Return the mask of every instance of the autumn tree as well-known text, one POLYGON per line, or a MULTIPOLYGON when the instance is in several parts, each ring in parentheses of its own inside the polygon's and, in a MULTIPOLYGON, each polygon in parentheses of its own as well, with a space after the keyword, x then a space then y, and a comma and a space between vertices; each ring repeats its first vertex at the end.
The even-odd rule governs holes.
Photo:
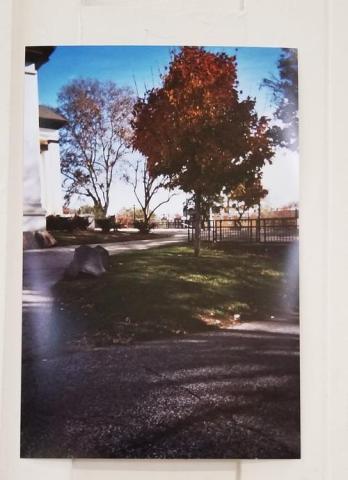
POLYGON ((161 176, 154 176, 150 174, 147 158, 139 157, 126 162, 126 171, 123 175, 123 179, 131 186, 136 199, 142 213, 142 231, 148 233, 151 228, 151 221, 159 207, 169 202, 171 198, 175 195, 175 192, 169 192, 163 200, 158 194, 163 191, 166 184, 165 179, 161 176))
POLYGON ((268 194, 268 190, 264 189, 261 182, 261 178, 252 178, 247 180, 247 181, 236 186, 236 188, 230 192, 227 196, 227 201, 228 205, 232 207, 236 211, 238 216, 239 223, 245 213, 252 208, 260 204, 260 201, 268 194))
POLYGON ((134 225, 134 222, 137 221, 141 220, 143 217, 143 213, 141 209, 140 208, 136 208, 134 204, 133 208, 123 208, 119 211, 117 212, 116 217, 116 221, 122 225, 123 226, 128 227, 134 225))
POLYGON ((93 202, 94 210, 99 216, 104 217, 108 210, 110 198, 110 190, 114 177, 116 167, 126 154, 130 131, 130 120, 134 102, 132 92, 127 88, 121 88, 112 82, 102 82, 90 79, 77 79, 62 87, 58 97, 59 112, 67 119, 67 123, 60 131, 62 148, 61 167, 64 178, 65 199, 68 204, 73 196, 88 198, 93 202))
POLYGON ((255 109, 255 101, 250 98, 239 100, 236 58, 222 53, 211 53, 200 47, 183 47, 173 53, 168 69, 161 77, 162 85, 147 92, 144 98, 138 100, 135 106, 133 125, 133 145, 148 158, 149 172, 151 176, 164 175, 168 180, 167 186, 171 188, 178 187, 193 195, 195 206, 195 224, 194 245, 195 255, 199 255, 201 231, 201 210, 206 198, 220 194, 223 189, 229 191, 260 169, 274 155, 266 117, 258 118, 255 109))
POLYGON ((277 65, 279 75, 263 80, 262 87, 270 88, 276 107, 274 117, 281 123, 272 127, 273 136, 276 141, 281 147, 285 147, 294 150, 298 150, 298 127, 299 123, 298 114, 298 68, 297 49, 283 48, 277 65))

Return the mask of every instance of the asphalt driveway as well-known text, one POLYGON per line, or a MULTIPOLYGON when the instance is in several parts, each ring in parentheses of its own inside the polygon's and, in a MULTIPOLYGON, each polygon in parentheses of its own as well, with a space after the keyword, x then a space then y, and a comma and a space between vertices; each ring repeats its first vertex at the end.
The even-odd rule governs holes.
POLYGON ((227 332, 215 332, 159 341, 144 342, 128 346, 120 346, 32 359, 23 363, 22 434, 22 457, 177 458, 297 458, 299 454, 299 377, 298 334, 241 329, 227 332))

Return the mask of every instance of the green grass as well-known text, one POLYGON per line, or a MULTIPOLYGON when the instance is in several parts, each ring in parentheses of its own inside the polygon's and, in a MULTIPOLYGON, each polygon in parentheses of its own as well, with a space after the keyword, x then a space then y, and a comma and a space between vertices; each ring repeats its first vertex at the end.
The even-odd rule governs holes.
POLYGON ((142 240, 167 236, 169 235, 151 233, 147 234, 143 234, 139 232, 131 232, 119 231, 115 232, 105 233, 97 231, 83 230, 76 230, 72 232, 66 231, 52 230, 50 232, 57 241, 59 246, 81 245, 90 244, 95 244, 112 243, 135 240, 142 240))
POLYGON ((194 257, 189 246, 172 246, 112 256, 110 271, 98 279, 88 278, 61 281, 56 287, 57 305, 69 337, 73 337, 77 343, 99 345, 124 342, 140 339, 154 339, 163 336, 203 331, 214 328, 225 328, 230 326, 237 314, 245 321, 283 317, 297 313, 297 274, 295 274, 295 284, 286 270, 290 248, 285 246, 268 248, 263 246, 242 247, 225 245, 220 248, 203 248, 200 258, 194 257))

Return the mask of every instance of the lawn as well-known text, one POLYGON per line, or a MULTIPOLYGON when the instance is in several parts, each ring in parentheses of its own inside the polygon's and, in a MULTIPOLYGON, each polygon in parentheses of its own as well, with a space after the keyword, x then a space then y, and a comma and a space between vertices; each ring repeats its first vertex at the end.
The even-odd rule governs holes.
POLYGON ((247 247, 226 244, 218 248, 203 248, 200 258, 194 257, 190 246, 172 246, 111 256, 111 269, 101 278, 83 278, 72 280, 63 280, 55 286, 56 307, 59 313, 60 329, 64 330, 68 344, 79 346, 99 346, 115 343, 126 343, 142 339, 153 339, 170 335, 180 335, 212 329, 230 328, 240 315, 240 321, 247 321, 278 318, 285 318, 298 315, 298 252, 296 246, 268 246, 256 245, 247 247), (288 265, 293 265, 289 272, 288 265))
POLYGON ((71 231, 51 230, 50 232, 57 241, 59 246, 81 245, 90 244, 96 244, 111 243, 135 240, 142 240, 168 236, 170 235, 154 233, 144 234, 132 231, 131 232, 119 231, 107 233, 104 233, 100 231, 80 230, 71 231))

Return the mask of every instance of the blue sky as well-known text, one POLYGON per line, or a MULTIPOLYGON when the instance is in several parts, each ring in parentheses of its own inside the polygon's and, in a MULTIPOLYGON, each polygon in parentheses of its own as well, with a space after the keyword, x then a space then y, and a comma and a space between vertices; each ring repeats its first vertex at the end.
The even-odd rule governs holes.
MULTIPOLYGON (((100 80, 112 80, 121 86, 129 86, 135 91, 135 82, 140 96, 147 87, 158 86, 160 82, 159 73, 163 72, 170 59, 170 51, 175 47, 167 46, 64 46, 56 48, 49 61, 39 69, 39 102, 53 107, 57 106, 57 95, 62 86, 75 78, 83 77, 96 78, 100 80)), ((212 51, 221 51, 237 57, 239 86, 243 96, 257 97, 256 110, 261 115, 271 116, 273 109, 270 92, 265 89, 259 89, 263 78, 277 75, 277 63, 281 50, 280 48, 222 47, 208 47, 212 51)), ((280 206, 288 202, 298 200, 298 158, 293 155, 282 152, 275 159, 272 166, 265 169, 265 185, 270 192, 266 202, 270 205, 275 207, 280 206)), ((111 208, 112 212, 124 206, 130 206, 134 204, 134 199, 129 188, 120 181, 116 181, 112 193, 111 208)), ((159 212, 173 214, 180 211, 184 197, 180 195, 169 204, 164 206, 159 212)))
MULTIPOLYGON (((144 92, 145 86, 150 87, 160 85, 159 72, 163 72, 170 59, 170 51, 175 47, 169 46, 128 46, 124 47, 114 46, 63 46, 57 48, 51 56, 50 61, 39 69, 39 89, 40 103, 55 106, 57 102, 57 94, 62 86, 75 78, 82 77, 96 78, 100 80, 112 80, 123 86, 127 85, 134 89, 136 83, 140 96, 144 92)), ((280 49, 276 48, 222 47, 208 47, 212 51, 223 51, 229 54, 237 56, 238 68, 238 77, 243 95, 249 95, 258 99, 257 110, 271 112, 271 101, 269 93, 266 89, 259 89, 260 84, 265 77, 278 74, 276 64, 280 54, 280 49)))

